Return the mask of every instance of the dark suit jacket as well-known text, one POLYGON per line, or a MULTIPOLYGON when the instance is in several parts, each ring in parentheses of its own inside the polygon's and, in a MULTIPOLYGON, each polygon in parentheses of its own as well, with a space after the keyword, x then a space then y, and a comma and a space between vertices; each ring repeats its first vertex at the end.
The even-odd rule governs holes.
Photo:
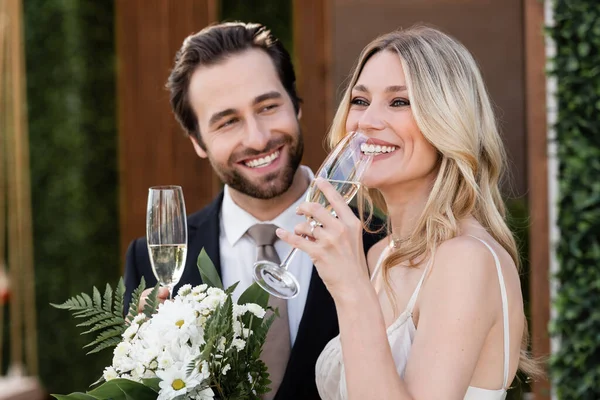
MULTIPOLYGON (((306 400, 319 399, 315 381, 315 368, 316 360, 327 343, 339 333, 336 311, 334 303, 314 266, 303 315, 282 383, 274 400, 306 400)), ((220 228, 220 213, 223 196, 222 192, 210 205, 188 217, 188 249, 185 269, 179 284, 174 288, 174 294, 182 284, 198 285, 202 283, 196 263, 200 251, 204 247, 220 275, 221 271, 219 244, 220 228)), ((153 287, 157 282, 152 272, 145 238, 138 238, 129 245, 126 258, 125 283, 126 287, 125 302, 129 303, 132 294, 143 276, 148 287, 153 287)), ((382 237, 366 234, 363 237, 365 252, 382 237)))

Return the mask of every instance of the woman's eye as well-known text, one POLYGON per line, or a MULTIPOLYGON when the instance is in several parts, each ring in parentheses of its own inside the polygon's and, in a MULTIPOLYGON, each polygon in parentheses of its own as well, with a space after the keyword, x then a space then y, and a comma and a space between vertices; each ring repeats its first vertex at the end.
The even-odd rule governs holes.
POLYGON ((410 104, 411 103, 407 100, 403 99, 396 99, 392 101, 391 106, 394 107, 409 106, 410 104))
POLYGON ((367 101, 361 98, 355 98, 351 100, 351 104, 354 105, 363 106, 367 106, 369 105, 367 101))

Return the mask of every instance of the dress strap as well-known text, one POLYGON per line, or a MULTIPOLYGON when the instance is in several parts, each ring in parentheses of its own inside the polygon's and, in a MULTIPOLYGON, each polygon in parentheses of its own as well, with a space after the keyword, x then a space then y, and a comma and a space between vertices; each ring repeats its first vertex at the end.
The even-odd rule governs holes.
POLYGON ((373 281, 377 275, 377 274, 381 268, 382 263, 385 258, 388 254, 391 248, 391 246, 389 245, 385 247, 385 248, 380 255, 374 270, 370 279, 372 283, 373 281))
POLYGON ((509 328, 508 307, 508 302, 505 283, 502 271, 498 257, 496 253, 488 243, 481 239, 472 235, 468 235, 478 240, 488 248, 493 255, 497 271, 500 287, 502 300, 503 322, 504 350, 504 368, 503 389, 507 387, 508 383, 509 364, 510 346, 509 328))
POLYGON ((413 310, 421 288, 423 284, 425 278, 430 268, 433 263, 434 258, 434 254, 432 254, 432 255, 426 266, 420 279, 410 299, 409 300, 406 310, 412 315, 413 310))

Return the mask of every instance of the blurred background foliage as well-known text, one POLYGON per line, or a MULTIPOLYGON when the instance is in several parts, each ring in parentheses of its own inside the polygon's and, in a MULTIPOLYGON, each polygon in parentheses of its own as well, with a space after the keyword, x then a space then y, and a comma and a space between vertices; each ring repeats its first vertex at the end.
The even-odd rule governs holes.
POLYGON ((292 0, 272 0, 257 2, 253 2, 245 0, 220 0, 220 20, 225 21, 233 21, 256 22, 267 26, 271 31, 283 44, 293 58, 293 20, 292 13, 293 11, 292 0))
POLYGON ((552 64, 550 73, 557 79, 558 118, 555 126, 559 165, 559 196, 557 225, 560 232, 560 239, 556 249, 560 268, 556 275, 558 289, 554 303, 556 314, 550 331, 559 344, 558 351, 552 356, 551 365, 552 377, 557 396, 561 399, 600 399, 600 393, 600 233, 600 125, 598 115, 600 108, 600 2, 587 0, 554 0, 555 25, 549 29, 549 35, 555 41, 557 52, 552 64))
POLYGON ((59 303, 76 294, 91 291, 92 286, 102 287, 107 283, 115 284, 120 273, 119 240, 116 100, 114 5, 111 0, 95 1, 72 0, 64 1, 45 1, 25 0, 24 17, 28 108, 29 116, 34 252, 39 333, 38 338, 40 374, 43 383, 52 394, 84 389, 99 377, 111 358, 110 352, 87 357, 81 347, 90 340, 79 335, 83 330, 75 327, 76 322, 66 312, 52 308, 49 303, 59 303))

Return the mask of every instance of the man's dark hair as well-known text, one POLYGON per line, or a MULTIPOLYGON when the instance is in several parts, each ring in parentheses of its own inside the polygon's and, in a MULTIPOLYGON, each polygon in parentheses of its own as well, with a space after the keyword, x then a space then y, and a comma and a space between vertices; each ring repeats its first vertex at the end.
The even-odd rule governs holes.
POLYGON ((291 99, 296 113, 298 113, 300 100, 296 91, 296 78, 290 55, 279 40, 264 26, 256 23, 229 22, 210 26, 186 38, 181 48, 176 54, 174 67, 171 72, 166 85, 170 92, 170 102, 176 118, 188 135, 196 137, 199 143, 204 147, 199 130, 198 121, 189 101, 189 87, 192 74, 199 66, 209 66, 220 62, 229 56, 251 49, 260 49, 266 52, 272 60, 281 82, 291 99))

